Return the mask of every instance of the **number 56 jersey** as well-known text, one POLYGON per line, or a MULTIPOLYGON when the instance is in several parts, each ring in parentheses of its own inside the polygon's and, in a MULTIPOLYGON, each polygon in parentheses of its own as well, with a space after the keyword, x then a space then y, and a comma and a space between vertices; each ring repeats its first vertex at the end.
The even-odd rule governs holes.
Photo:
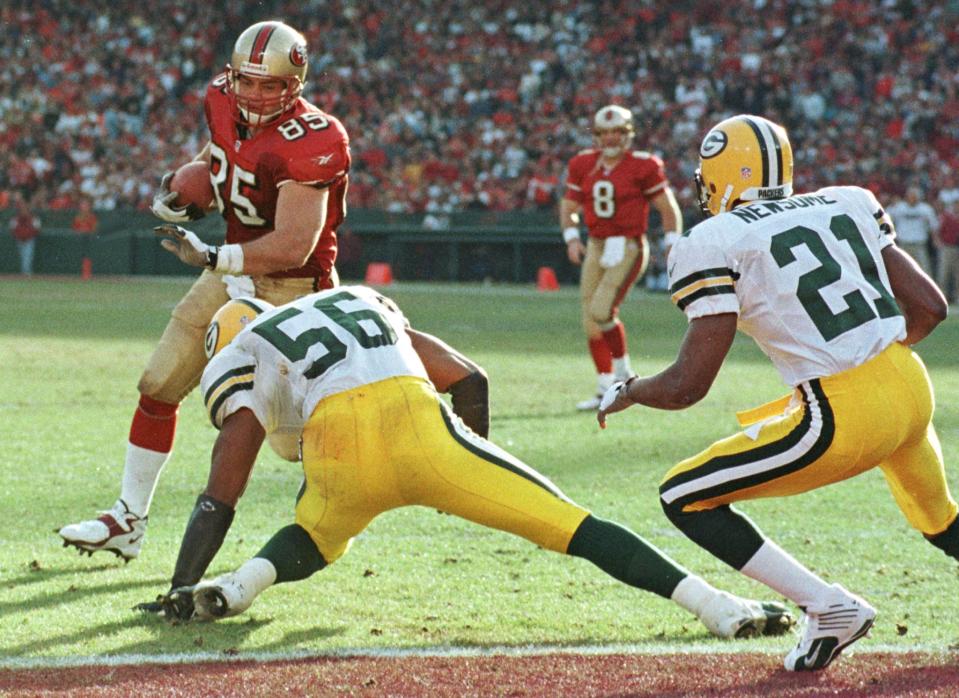
POLYGON ((298 443, 303 427, 320 401, 328 396, 397 376, 414 376, 428 380, 426 371, 405 330, 408 324, 403 314, 392 301, 364 286, 347 286, 309 295, 258 316, 208 363, 201 380, 201 388, 206 408, 213 423, 218 429, 229 415, 242 408, 251 409, 267 434, 270 445, 287 460, 298 460, 298 443))
POLYGON ((738 328, 751 336, 769 357, 787 384, 794 386, 806 380, 832 375, 864 363, 895 341, 905 338, 905 321, 892 294, 881 251, 894 242, 895 228, 872 193, 859 187, 839 186, 775 201, 755 202, 706 220, 685 233, 670 251, 668 265, 671 299, 691 319, 713 314, 738 313, 738 328))

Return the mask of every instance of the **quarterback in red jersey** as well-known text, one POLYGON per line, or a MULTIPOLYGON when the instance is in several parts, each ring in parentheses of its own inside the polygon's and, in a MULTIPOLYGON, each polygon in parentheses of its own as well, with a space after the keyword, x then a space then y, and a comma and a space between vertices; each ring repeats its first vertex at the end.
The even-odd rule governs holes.
POLYGON ((650 255, 646 236, 650 203, 658 211, 668 244, 682 231, 682 215, 666 177, 661 159, 647 152, 630 150, 634 134, 632 113, 622 106, 609 105, 599 110, 594 119, 595 148, 583 150, 569 161, 565 196, 560 203, 560 222, 570 262, 582 266, 580 285, 582 320, 591 354, 598 376, 595 395, 577 404, 579 410, 596 410, 604 391, 616 380, 625 380, 632 375, 627 348, 625 329, 618 317, 618 309, 628 292, 645 270, 650 255), (581 241, 579 225, 582 220, 589 232, 586 244, 581 241))
POLYGON ((227 223, 226 244, 212 247, 179 225, 207 214, 195 205, 175 206, 176 193, 169 190, 172 172, 164 176, 152 207, 154 214, 168 223, 155 229, 166 238, 160 244, 188 264, 205 269, 175 310, 138 383, 140 398, 130 429, 119 500, 97 518, 62 527, 58 532, 64 542, 90 554, 104 549, 128 560, 139 555, 155 484, 172 451, 179 403, 195 388, 205 365, 204 332, 215 312, 232 297, 254 296, 279 306, 306 294, 339 285, 335 269, 336 229, 344 218, 350 156, 348 136, 340 121, 301 98, 308 64, 306 40, 299 32, 277 20, 251 25, 236 40, 230 64, 208 87, 204 108, 211 139, 195 159, 208 164, 214 191, 214 204, 227 223))

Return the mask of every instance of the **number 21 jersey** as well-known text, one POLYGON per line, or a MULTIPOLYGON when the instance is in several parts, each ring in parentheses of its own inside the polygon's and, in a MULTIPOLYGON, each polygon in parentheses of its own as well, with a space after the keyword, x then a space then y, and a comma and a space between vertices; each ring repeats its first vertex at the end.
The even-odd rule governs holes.
POLYGON ((668 261, 670 291, 674 303, 691 319, 712 314, 738 313, 738 327, 753 338, 772 361, 786 383, 793 386, 810 379, 832 375, 865 363, 892 343, 905 337, 905 323, 891 290, 881 251, 894 241, 895 233, 891 221, 870 191, 858 187, 839 186, 775 201, 750 203, 704 221, 685 233, 671 250, 668 261))

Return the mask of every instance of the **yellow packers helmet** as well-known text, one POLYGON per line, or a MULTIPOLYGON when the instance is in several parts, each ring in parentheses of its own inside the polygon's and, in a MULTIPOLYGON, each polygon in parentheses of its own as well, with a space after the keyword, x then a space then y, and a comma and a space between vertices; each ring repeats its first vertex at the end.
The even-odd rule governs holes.
POLYGON ((306 38, 290 26, 278 21, 266 21, 252 25, 241 33, 234 46, 231 61, 227 66, 227 87, 235 118, 242 123, 257 126, 275 118, 293 107, 302 93, 307 73, 308 59, 306 38), (241 75, 251 78, 268 78, 282 80, 286 86, 281 95, 274 97, 259 98, 251 96, 238 96, 237 91, 237 81, 241 75))
POLYGON ((207 358, 211 359, 251 322, 260 314, 275 308, 272 304, 260 299, 244 297, 230 300, 215 313, 209 324, 206 332, 204 345, 207 358))
POLYGON ((700 207, 707 216, 720 214, 746 202, 786 198, 792 194, 793 154, 786 130, 781 126, 762 117, 742 114, 725 119, 711 129, 703 139, 700 149, 700 168, 694 173, 700 207))
POLYGON ((593 127, 593 133, 596 145, 602 152, 605 157, 614 158, 628 150, 631 144, 634 134, 633 115, 629 109, 618 105, 607 105, 598 110, 594 118, 593 127), (609 133, 616 133, 620 137, 614 142, 605 136, 609 133))

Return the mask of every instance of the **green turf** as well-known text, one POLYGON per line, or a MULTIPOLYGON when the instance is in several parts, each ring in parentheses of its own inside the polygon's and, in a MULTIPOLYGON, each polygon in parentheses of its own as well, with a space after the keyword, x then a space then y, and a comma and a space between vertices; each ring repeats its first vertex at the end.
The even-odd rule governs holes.
MULTIPOLYGON (((176 452, 161 481, 143 554, 128 566, 106 554, 83 558, 61 547, 53 529, 107 507, 115 500, 139 372, 188 280, 24 281, 0 278, 0 419, 2 478, 0 516, 0 656, 36 658, 92 655, 325 650, 343 648, 521 644, 674 643, 677 650, 709 639, 693 617, 657 597, 621 586, 587 563, 538 550, 527 542, 425 509, 411 508, 386 514, 374 522, 342 560, 307 581, 271 588, 244 616, 219 623, 173 627, 131 612, 131 606, 165 591, 187 516, 205 480, 214 435, 196 393, 183 404, 176 452)), ((610 419, 610 428, 600 433, 593 418, 570 409, 594 387, 572 290, 543 295, 524 288, 401 285, 389 290, 416 326, 438 334, 482 363, 492 377, 493 439, 549 476, 579 503, 629 526, 708 579, 743 595, 765 596, 765 590, 715 561, 675 531, 659 510, 655 485, 671 464, 735 429, 733 413, 786 393, 769 363, 747 339, 738 340, 712 392, 703 402, 682 413, 634 409, 610 419)), ((748 503, 741 507, 769 534, 820 573, 867 596, 881 611, 870 645, 946 649, 959 639, 959 623, 952 616, 957 566, 906 526, 878 472, 794 499, 748 503)), ((210 572, 230 570, 256 552, 274 530, 291 521, 298 469, 264 451, 223 549, 210 572)), ((623 308, 636 370, 646 374, 670 362, 686 322, 664 297, 636 293, 623 308)), ((952 480, 959 437, 959 376, 954 348, 959 345, 959 323, 952 318, 920 346, 938 391, 937 423, 952 480)), ((787 639, 742 642, 748 648, 785 649, 787 639)))

